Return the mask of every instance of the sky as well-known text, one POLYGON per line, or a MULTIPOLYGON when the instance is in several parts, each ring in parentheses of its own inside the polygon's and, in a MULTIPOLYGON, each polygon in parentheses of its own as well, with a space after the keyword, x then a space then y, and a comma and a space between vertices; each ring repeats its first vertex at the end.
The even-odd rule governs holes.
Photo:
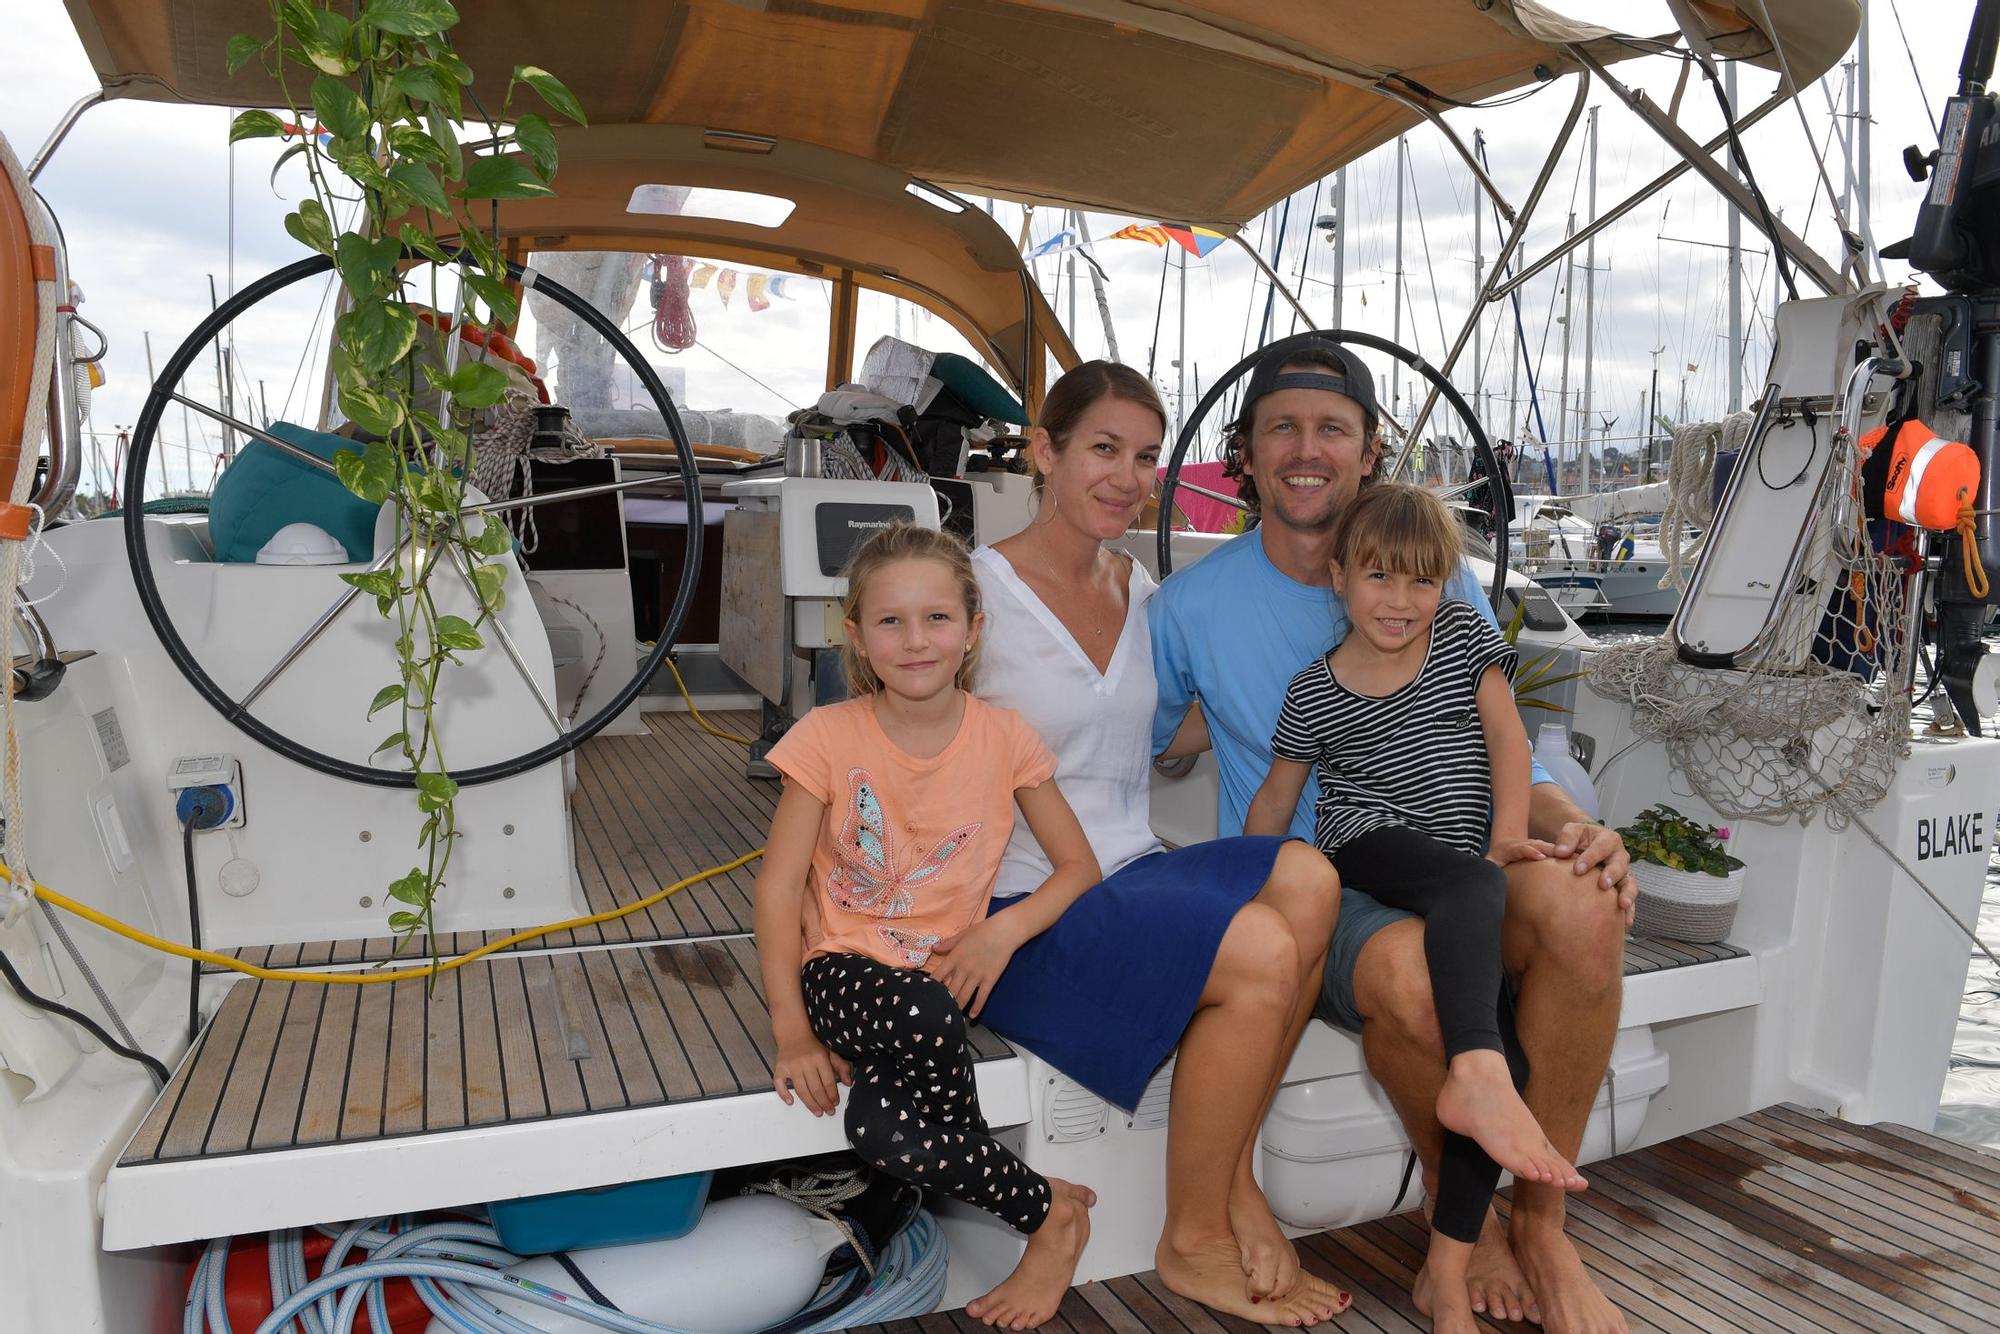
MULTIPOLYGON (((210 308, 210 277, 221 295, 303 255, 280 224, 300 192, 295 179, 269 176, 278 148, 269 141, 242 144, 230 160, 226 110, 116 101, 87 114, 38 182, 62 222, 85 315, 108 334, 107 384, 92 397, 92 423, 107 464, 117 428, 133 423, 149 382, 147 340, 158 367, 210 308)), ((1584 257, 1553 269, 1522 287, 1519 311, 1490 310, 1482 325, 1483 374, 1466 354, 1453 381, 1477 401, 1493 434, 1627 440, 1644 422, 1657 367, 1659 410, 1671 418, 1715 418, 1730 407, 1725 203, 1692 175, 1637 208, 1598 240, 1588 322, 1584 257), (1528 415, 1528 369, 1541 387, 1541 431, 1528 415)), ((1468 171, 1435 129, 1407 134, 1400 322, 1395 297, 1397 146, 1389 145, 1349 166, 1343 317, 1347 327, 1393 336, 1437 362, 1465 320, 1474 289, 1473 193, 1468 171)), ((1293 331, 1295 317, 1233 245, 1187 264, 1183 303, 1177 250, 1103 237, 1141 217, 1090 216, 1121 358, 1151 371, 1172 410, 1187 404, 1261 340, 1293 331)), ((1878 246, 1906 235, 1922 189, 1903 173, 1903 145, 1936 146, 1931 119, 1953 87, 1973 0, 1870 0, 1871 233, 1878 246)), ((700 343, 676 355, 642 341, 656 365, 680 368, 691 406, 782 414, 816 397, 824 370, 824 290, 807 281, 753 313, 740 286, 725 307, 713 284, 690 295, 700 343)), ((1821 153, 1836 194, 1844 185, 1845 77, 1838 67, 1792 107, 1783 107, 1743 136, 1752 168, 1775 210, 1825 256, 1836 252, 1832 210, 1812 164, 1821 153)), ((71 103, 96 85, 61 5, 51 0, 0 0, 0 130, 25 162, 71 103)), ((325 288, 304 283, 237 324, 234 383, 242 416, 312 416, 325 288)), ((1514 202, 1523 200, 1574 94, 1567 78, 1509 106, 1456 109, 1446 117, 1464 139, 1484 136, 1496 186, 1514 202)), ((1330 212, 1329 188, 1308 187, 1244 229, 1321 325, 1333 318, 1333 248, 1313 220, 1330 212)), ((1657 137, 1598 84, 1597 199, 1605 208, 1676 160, 1657 137)), ((1588 218, 1589 140, 1580 127, 1558 166, 1523 247, 1532 260, 1588 218)), ((1762 236, 1744 227, 1745 395, 1754 393, 1768 358, 1773 269, 1762 236)), ((201 418, 168 414, 163 465, 148 489, 208 484, 220 438, 201 418)), ((867 300, 861 346, 889 331, 939 349, 966 350, 945 325, 883 298, 867 300)), ((1673 25, 1658 0, 1543 0, 1559 12, 1636 32, 1667 33, 1673 25)), ((1615 65, 1612 72, 1667 104, 1682 66, 1658 57, 1615 65)), ((1072 335, 1085 357, 1109 352, 1083 264, 1072 335)), ((1681 123, 1700 140, 1720 129, 1720 112, 1697 77, 1686 91, 1681 123)), ((1037 275, 1066 321, 1072 304, 1066 266, 1044 259, 1037 275)), ((214 350, 203 348, 183 384, 212 402, 218 385, 214 350)), ((1775 76, 1744 65, 1739 72, 1739 106, 1756 105, 1775 87, 1775 76)), ((1410 407, 1411 379, 1377 358, 1384 400, 1410 407)), ((1067 226, 1060 210, 1039 209, 1027 224, 1037 243, 1067 226)), ((1002 202, 995 219, 1017 235, 1022 210, 1002 202)), ((1498 247, 1488 212, 1483 247, 1489 262, 1498 247)), ((1906 281, 1908 269, 1888 264, 1888 281, 1906 281)))

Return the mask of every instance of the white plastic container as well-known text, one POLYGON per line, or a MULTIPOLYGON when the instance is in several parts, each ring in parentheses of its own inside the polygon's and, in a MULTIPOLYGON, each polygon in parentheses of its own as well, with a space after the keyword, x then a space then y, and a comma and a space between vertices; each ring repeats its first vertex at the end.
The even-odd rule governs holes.
MULTIPOLYGON (((1261 1183, 1275 1213, 1287 1225, 1310 1230, 1344 1227, 1417 1206, 1423 1198, 1421 1172, 1413 1172, 1398 1204, 1410 1144, 1386 1095, 1370 1076, 1358 1070, 1283 1087, 1262 1130, 1261 1183)), ((1614 1045, 1610 1071, 1586 1127, 1579 1164, 1625 1151, 1636 1142, 1652 1097, 1668 1082, 1668 1057, 1654 1046, 1650 1027, 1621 1030, 1614 1045)))
POLYGON ((1561 723, 1544 723, 1539 728, 1533 752, 1535 758, 1549 775, 1591 819, 1595 820, 1599 813, 1598 797, 1588 771, 1570 754, 1567 728, 1561 723))

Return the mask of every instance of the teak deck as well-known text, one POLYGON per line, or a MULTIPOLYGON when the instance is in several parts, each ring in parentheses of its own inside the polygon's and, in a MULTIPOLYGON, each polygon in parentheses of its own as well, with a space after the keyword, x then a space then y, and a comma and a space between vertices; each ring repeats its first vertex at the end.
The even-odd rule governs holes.
MULTIPOLYGON (((1778 1107, 1588 1167, 1591 1190, 1571 1200, 1569 1233, 1595 1278, 1636 1331, 1882 1334, 1994 1330, 2000 1267, 2000 1158, 1895 1125, 1857 1126, 1799 1108, 1778 1107)), ((1421 1217, 1411 1213, 1309 1238, 1301 1243, 1305 1266, 1354 1293, 1354 1306, 1329 1328, 1352 1334, 1420 1334, 1429 1327, 1407 1298, 1426 1243, 1421 1217)), ((1048 1334, 1248 1334, 1268 1328, 1209 1313, 1168 1292, 1154 1273, 1072 1288, 1048 1334)), ((867 1328, 880 1334, 983 1334, 984 1328, 957 1311, 867 1328)), ((1531 1334, 1536 1325, 1482 1322, 1481 1329, 1531 1334)))

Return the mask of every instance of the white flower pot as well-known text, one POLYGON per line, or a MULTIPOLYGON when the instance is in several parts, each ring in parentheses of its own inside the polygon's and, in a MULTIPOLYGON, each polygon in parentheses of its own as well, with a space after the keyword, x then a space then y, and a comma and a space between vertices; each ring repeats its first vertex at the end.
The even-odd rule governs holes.
POLYGON ((1631 869, 1639 890, 1632 934, 1701 943, 1722 942, 1730 931, 1742 890, 1746 868, 1738 868, 1723 876, 1678 870, 1647 861, 1634 861, 1631 869))

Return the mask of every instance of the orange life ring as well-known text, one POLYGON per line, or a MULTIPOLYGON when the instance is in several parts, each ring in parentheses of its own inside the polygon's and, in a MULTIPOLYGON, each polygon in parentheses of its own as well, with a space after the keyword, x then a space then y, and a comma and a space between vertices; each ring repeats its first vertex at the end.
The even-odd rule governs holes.
MULTIPOLYGON (((1883 515, 1900 523, 1939 532, 1953 531, 1978 490, 1981 468, 1976 454, 1967 444, 1940 438, 1919 420, 1909 419, 1899 425, 1891 445, 1892 452, 1883 490, 1883 515)), ((1868 432, 1859 442, 1864 458, 1888 437, 1887 425, 1868 432)))

